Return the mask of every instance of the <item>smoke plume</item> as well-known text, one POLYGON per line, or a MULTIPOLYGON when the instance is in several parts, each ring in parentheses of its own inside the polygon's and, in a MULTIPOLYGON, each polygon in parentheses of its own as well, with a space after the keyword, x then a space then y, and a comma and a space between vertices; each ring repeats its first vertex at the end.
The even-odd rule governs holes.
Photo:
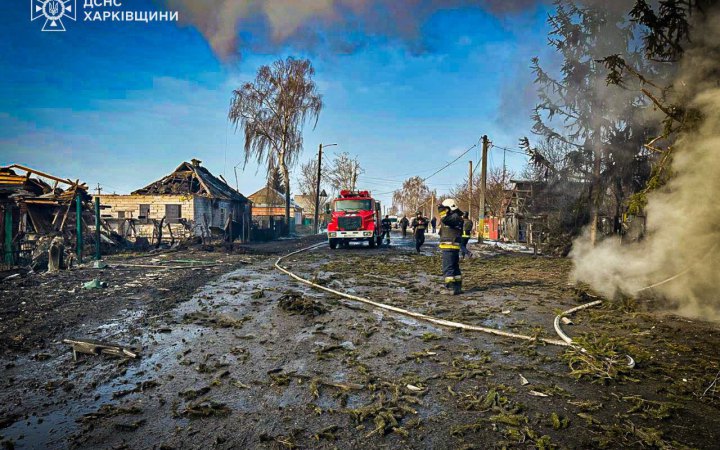
POLYGON ((426 19, 435 12, 462 7, 478 7, 495 14, 513 13, 538 4, 539 0, 163 0, 169 10, 179 10, 182 19, 199 29, 219 58, 226 59, 238 53, 240 44, 239 40, 242 33, 262 34, 274 44, 282 44, 293 38, 308 39, 319 30, 344 30, 404 39, 414 39, 418 37, 420 28, 426 19))
POLYGON ((720 193, 720 15, 716 14, 694 33, 692 47, 687 49, 674 84, 678 97, 690 100, 690 104, 700 110, 703 116, 699 128, 684 133, 675 144, 674 158, 672 166, 675 176, 666 186, 648 196, 646 239, 634 245, 621 245, 618 239, 606 239, 593 248, 586 235, 575 241, 571 255, 575 261, 574 279, 588 283, 599 292, 611 296, 620 291, 630 295, 652 291, 668 301, 670 308, 682 315, 718 321, 720 317, 720 202, 717 197, 720 193))

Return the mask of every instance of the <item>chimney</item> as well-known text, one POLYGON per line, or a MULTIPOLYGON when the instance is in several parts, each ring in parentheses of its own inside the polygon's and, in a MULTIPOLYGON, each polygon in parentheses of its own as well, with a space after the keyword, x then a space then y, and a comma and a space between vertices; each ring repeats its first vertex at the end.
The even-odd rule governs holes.
POLYGON ((202 161, 194 158, 190 160, 192 161, 191 162, 194 167, 200 167, 202 161))

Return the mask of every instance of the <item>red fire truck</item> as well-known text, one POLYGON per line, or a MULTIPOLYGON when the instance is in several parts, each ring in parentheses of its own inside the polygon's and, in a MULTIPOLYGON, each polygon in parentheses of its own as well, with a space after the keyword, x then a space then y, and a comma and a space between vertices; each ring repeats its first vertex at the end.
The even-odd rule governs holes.
POLYGON ((326 206, 326 213, 331 215, 327 230, 330 248, 335 249, 338 245, 347 247, 351 241, 368 241, 370 248, 380 244, 380 217, 381 211, 380 202, 373 199, 368 191, 358 191, 342 190, 339 196, 326 206))

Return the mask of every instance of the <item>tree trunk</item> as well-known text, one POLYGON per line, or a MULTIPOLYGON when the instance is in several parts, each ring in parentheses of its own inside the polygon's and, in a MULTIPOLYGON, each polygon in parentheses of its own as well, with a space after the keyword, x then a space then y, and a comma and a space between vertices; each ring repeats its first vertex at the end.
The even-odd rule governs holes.
POLYGON ((599 213, 601 196, 601 164, 602 154, 599 149, 595 148, 593 151, 594 156, 593 169, 593 175, 591 189, 591 219, 589 234, 590 240, 592 245, 595 246, 597 241, 597 237, 599 213))
POLYGON ((281 168, 285 182, 285 221, 286 225, 285 236, 290 236, 290 204, 291 206, 290 197, 290 190, 289 171, 284 161, 281 164, 281 168))

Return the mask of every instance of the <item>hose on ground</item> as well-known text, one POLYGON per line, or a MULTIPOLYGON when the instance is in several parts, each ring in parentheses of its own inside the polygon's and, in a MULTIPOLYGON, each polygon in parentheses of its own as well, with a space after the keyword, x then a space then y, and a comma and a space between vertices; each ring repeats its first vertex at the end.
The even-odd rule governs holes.
MULTIPOLYGON (((339 291, 313 282, 299 276, 280 265, 283 260, 294 255, 320 247, 327 244, 324 242, 295 251, 283 256, 279 257, 275 263, 275 268, 296 280, 312 287, 318 289, 331 293, 337 296, 349 299, 420 320, 449 328, 480 332, 486 333, 498 336, 521 340, 542 342, 547 344, 566 347, 573 346, 572 340, 562 333, 561 338, 564 336, 569 340, 562 340, 542 338, 503 331, 498 329, 466 324, 442 319, 397 307, 373 301, 369 299, 339 291)), ((592 301, 593 305, 580 305, 586 307, 594 306, 597 302, 592 301)), ((556 322, 560 320, 558 315, 556 322)))

